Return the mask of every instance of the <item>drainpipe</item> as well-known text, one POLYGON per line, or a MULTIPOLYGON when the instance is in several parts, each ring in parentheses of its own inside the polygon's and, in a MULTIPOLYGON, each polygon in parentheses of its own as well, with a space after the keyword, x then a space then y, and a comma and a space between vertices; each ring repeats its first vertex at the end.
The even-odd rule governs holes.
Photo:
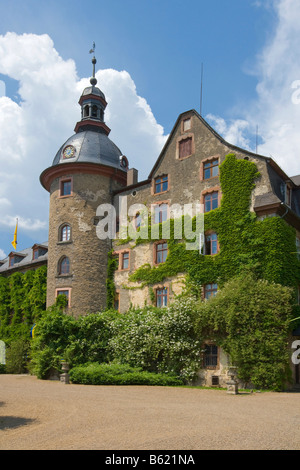
MULTIPOLYGON (((281 216, 279 217, 284 218, 286 216, 289 210, 289 209, 287 206, 285 213, 281 216)), ((282 201, 281 204, 282 206, 286 206, 285 205, 282 201)))

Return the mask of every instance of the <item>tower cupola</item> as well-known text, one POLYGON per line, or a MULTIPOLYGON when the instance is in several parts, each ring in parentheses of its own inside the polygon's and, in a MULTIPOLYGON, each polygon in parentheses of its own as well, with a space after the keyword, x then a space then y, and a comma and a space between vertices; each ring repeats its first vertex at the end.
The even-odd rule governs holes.
MULTIPOLYGON (((81 121, 77 122, 74 130, 76 133, 87 130, 91 130, 109 135, 110 130, 104 121, 104 114, 107 104, 104 93, 97 87, 97 80, 95 76, 95 65, 97 62, 94 55, 92 59, 93 71, 90 81, 91 86, 89 86, 84 89, 79 101, 81 108, 81 121)), ((94 53, 95 49, 95 42, 90 52, 90 53, 94 53)))

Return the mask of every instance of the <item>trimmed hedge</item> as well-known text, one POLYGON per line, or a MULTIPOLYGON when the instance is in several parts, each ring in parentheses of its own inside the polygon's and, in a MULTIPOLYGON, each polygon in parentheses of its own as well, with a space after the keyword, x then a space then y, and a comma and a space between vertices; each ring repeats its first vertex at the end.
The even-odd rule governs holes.
POLYGON ((133 368, 126 364, 89 363, 74 367, 70 371, 70 379, 72 383, 91 385, 155 385, 168 386, 183 385, 183 381, 178 377, 144 371, 140 368, 133 368))

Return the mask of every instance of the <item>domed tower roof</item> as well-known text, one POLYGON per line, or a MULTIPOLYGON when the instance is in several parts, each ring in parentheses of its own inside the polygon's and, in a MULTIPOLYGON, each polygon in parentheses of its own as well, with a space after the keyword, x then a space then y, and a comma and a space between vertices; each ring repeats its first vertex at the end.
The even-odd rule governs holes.
POLYGON ((70 137, 60 148, 56 154, 51 167, 44 171, 41 175, 40 179, 43 186, 49 190, 49 186, 52 176, 60 174, 62 169, 65 172, 67 164, 69 169, 73 171, 76 164, 76 172, 83 168, 83 164, 92 164, 110 168, 118 171, 117 176, 120 181, 126 181, 126 175, 128 168, 128 161, 121 151, 108 137, 110 130, 104 121, 104 112, 107 105, 104 93, 96 86, 95 69, 96 60, 94 56, 92 60, 93 66, 93 74, 90 80, 91 85, 84 89, 80 98, 79 103, 81 107, 81 119, 76 125, 74 130, 75 134, 70 137))
POLYGON ((77 133, 70 137, 61 147, 58 151, 53 161, 52 166, 60 164, 77 163, 79 162, 101 164, 114 167, 115 168, 125 170, 126 168, 122 159, 123 156, 121 151, 108 137, 105 133, 89 130, 85 130, 77 133))

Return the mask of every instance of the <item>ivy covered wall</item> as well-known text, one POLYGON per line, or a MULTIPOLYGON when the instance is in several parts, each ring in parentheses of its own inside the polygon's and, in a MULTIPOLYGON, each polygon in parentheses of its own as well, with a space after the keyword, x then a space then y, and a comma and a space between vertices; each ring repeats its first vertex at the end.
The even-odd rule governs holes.
MULTIPOLYGON (((205 231, 213 231, 217 233, 220 249, 219 254, 203 256, 196 250, 186 250, 186 240, 178 241, 174 235, 174 219, 170 220, 171 230, 171 236, 168 242, 168 255, 165 262, 157 266, 146 264, 140 267, 128 277, 130 281, 140 283, 140 287, 149 286, 163 282, 167 278, 173 277, 180 273, 187 273, 187 287, 200 291, 203 285, 217 282, 219 287, 235 276, 249 270, 259 278, 295 288, 295 296, 300 280, 300 264, 296 251, 296 231, 280 217, 268 217, 263 220, 259 220, 254 212, 250 212, 251 194, 260 175, 254 162, 236 158, 234 154, 229 154, 220 166, 220 181, 222 196, 220 207, 205 214, 205 231)), ((151 242, 150 223, 148 236, 137 239, 132 249, 138 244, 151 242)), ((110 281, 110 291, 112 294, 112 286, 110 281)), ((123 243, 129 243, 127 238, 123 243)))
POLYGON ((0 339, 8 343, 18 338, 22 337, 30 339, 30 331, 34 323, 39 319, 46 308, 47 269, 45 265, 35 270, 30 270, 24 273, 17 272, 8 277, 0 276, 0 339))

